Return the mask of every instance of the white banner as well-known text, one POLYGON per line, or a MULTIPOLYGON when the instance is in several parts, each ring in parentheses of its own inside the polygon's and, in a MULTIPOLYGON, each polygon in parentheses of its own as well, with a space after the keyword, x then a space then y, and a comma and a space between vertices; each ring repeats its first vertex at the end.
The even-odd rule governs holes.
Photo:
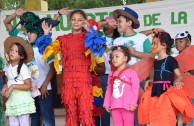
MULTIPOLYGON (((139 31, 155 28, 162 28, 168 32, 170 33, 173 38, 179 32, 184 30, 188 30, 192 37, 194 34, 194 10, 193 6, 194 4, 194 0, 165 0, 167 1, 152 2, 139 4, 127 5, 126 6, 134 10, 138 13, 139 17, 140 24, 140 28, 134 31, 140 32, 139 31)), ((116 6, 114 7, 97 8, 89 9, 85 9, 83 10, 87 13, 88 19, 93 19, 97 21, 99 21, 103 19, 108 16, 112 16, 112 12, 116 9, 122 9, 123 6, 116 6)), ((60 24, 56 27, 52 29, 53 37, 52 35, 53 41, 58 36, 71 32, 71 27, 69 21, 69 16, 60 16, 59 20, 60 24)), ((4 41, 8 36, 8 33, 3 23, 3 20, 8 16, 15 12, 16 11, 1 11, 0 14, 0 53, 2 57, 3 55, 4 49, 3 45, 4 41)), ((45 17, 49 17, 53 18, 55 14, 59 11, 34 11, 35 14, 39 15, 40 18, 45 17)), ((17 23, 20 19, 20 17, 16 17, 13 21, 13 25, 16 25, 17 23)), ((17 30, 21 30, 21 26, 19 26, 17 30)), ((151 36, 150 38, 149 36, 150 40, 151 42, 151 36)))

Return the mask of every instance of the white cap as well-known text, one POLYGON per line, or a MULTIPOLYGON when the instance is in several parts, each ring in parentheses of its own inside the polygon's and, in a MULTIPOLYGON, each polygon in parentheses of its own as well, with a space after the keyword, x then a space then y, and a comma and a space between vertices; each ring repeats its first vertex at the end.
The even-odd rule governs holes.
POLYGON ((181 32, 180 32, 176 35, 174 39, 176 40, 177 39, 182 38, 186 38, 187 37, 189 39, 188 37, 189 33, 188 31, 183 31, 181 32))

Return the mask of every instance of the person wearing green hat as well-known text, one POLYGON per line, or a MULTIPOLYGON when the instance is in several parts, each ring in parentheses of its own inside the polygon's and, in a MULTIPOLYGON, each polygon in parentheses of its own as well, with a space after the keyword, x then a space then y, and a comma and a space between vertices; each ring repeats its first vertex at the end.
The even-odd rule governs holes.
MULTIPOLYGON (((36 114, 32 114, 31 117, 31 124, 32 126, 36 126, 40 125, 40 116, 43 124, 44 125, 54 126, 55 124, 54 114, 52 104, 52 93, 50 80, 54 73, 53 60, 51 57, 48 61, 46 66, 43 60, 42 61, 42 56, 39 52, 37 46, 36 48, 36 44, 32 44, 34 53, 34 60, 28 64, 32 69, 33 70, 39 69, 35 72, 39 75, 35 75, 36 79, 35 79, 39 89, 42 95, 42 97, 35 97, 35 101, 37 110, 36 114), (46 73, 43 71, 47 71, 46 73)), ((23 38, 26 40, 33 40, 30 38, 35 38, 39 37, 44 34, 44 32, 41 26, 42 20, 32 12, 28 12, 23 8, 19 8, 16 12, 11 15, 4 20, 4 23, 9 32, 11 36, 18 36, 23 38), (21 24, 24 30, 24 32, 23 33, 18 31, 17 29, 12 26, 11 21, 17 16, 21 16, 21 19, 18 25, 21 24), (34 27, 34 26, 38 26, 39 27, 34 27)), ((69 13, 66 8, 62 8, 54 18, 56 21, 61 14, 66 15, 69 13)), ((53 20, 48 20, 46 17, 45 21, 47 21, 53 25, 53 20)), ((33 43, 35 41, 28 41, 33 43)))

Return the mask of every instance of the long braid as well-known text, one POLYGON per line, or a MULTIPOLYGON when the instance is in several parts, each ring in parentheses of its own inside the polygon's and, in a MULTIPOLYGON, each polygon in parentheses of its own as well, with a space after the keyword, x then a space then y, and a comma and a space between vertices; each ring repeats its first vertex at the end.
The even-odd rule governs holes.
POLYGON ((20 73, 22 65, 23 65, 24 61, 24 59, 21 59, 17 68, 17 75, 14 79, 17 83, 17 80, 16 80, 20 73))

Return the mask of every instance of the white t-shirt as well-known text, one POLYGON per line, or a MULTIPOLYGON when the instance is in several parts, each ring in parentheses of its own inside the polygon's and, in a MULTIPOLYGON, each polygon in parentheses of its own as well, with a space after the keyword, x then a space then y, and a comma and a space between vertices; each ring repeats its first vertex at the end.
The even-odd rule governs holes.
POLYGON ((174 53, 170 56, 175 57, 179 55, 179 52, 175 53, 174 53))
MULTIPOLYGON (((32 64, 36 67, 35 68, 37 67, 36 65, 38 65, 38 69, 37 73, 35 74, 39 74, 36 76, 39 76, 37 84, 38 86, 38 88, 40 88, 45 80, 46 80, 46 78, 50 69, 50 68, 49 64, 53 62, 54 60, 54 55, 53 57, 50 61, 49 59, 46 65, 45 64, 45 60, 42 59, 42 55, 39 53, 38 48, 39 47, 34 46, 33 49, 34 53, 35 61, 33 61, 27 64, 29 64, 34 63, 32 64)), ((13 31, 8 34, 12 36, 17 36, 29 41, 28 38, 29 37, 25 34, 21 32, 19 32, 16 28, 14 31, 10 30, 13 31)), ((47 87, 47 90, 51 90, 52 89, 51 87, 51 83, 50 81, 47 87)))
MULTIPOLYGON (((38 86, 38 88, 40 88, 45 80, 46 80, 48 74, 50 70, 50 68, 49 64, 53 62, 55 60, 53 59, 50 60, 46 63, 48 64, 45 64, 45 60, 41 58, 44 56, 40 54, 38 50, 38 47, 34 46, 33 46, 35 61, 38 66, 38 70, 40 75, 40 78, 37 84, 38 86)), ((47 90, 51 90, 52 89, 51 86, 51 82, 49 81, 47 88, 47 90)))
MULTIPOLYGON (((135 48, 136 51, 143 52, 151 52, 151 44, 148 38, 143 34, 139 33, 135 33, 135 34, 127 36, 123 36, 119 37, 114 40, 113 45, 123 45, 128 47, 132 47, 135 48)), ((128 63, 128 65, 132 65, 140 60, 139 58, 135 57, 131 57, 131 59, 128 63)))
MULTIPOLYGON (((111 67, 109 63, 109 61, 107 61, 107 57, 108 57, 107 53, 104 53, 105 63, 105 67, 106 69, 105 74, 109 74, 111 71, 111 67)), ((113 45, 113 38, 108 36, 106 36, 106 40, 107 40, 106 44, 108 48, 113 45)))
POLYGON ((13 84, 24 84, 24 80, 29 79, 27 78, 31 78, 31 73, 27 66, 24 64, 22 65, 19 76, 17 77, 16 82, 14 78, 18 75, 17 72, 18 65, 17 65, 13 67, 12 66, 11 64, 7 66, 5 72, 6 77, 7 75, 8 80, 7 84, 8 88, 13 84))

